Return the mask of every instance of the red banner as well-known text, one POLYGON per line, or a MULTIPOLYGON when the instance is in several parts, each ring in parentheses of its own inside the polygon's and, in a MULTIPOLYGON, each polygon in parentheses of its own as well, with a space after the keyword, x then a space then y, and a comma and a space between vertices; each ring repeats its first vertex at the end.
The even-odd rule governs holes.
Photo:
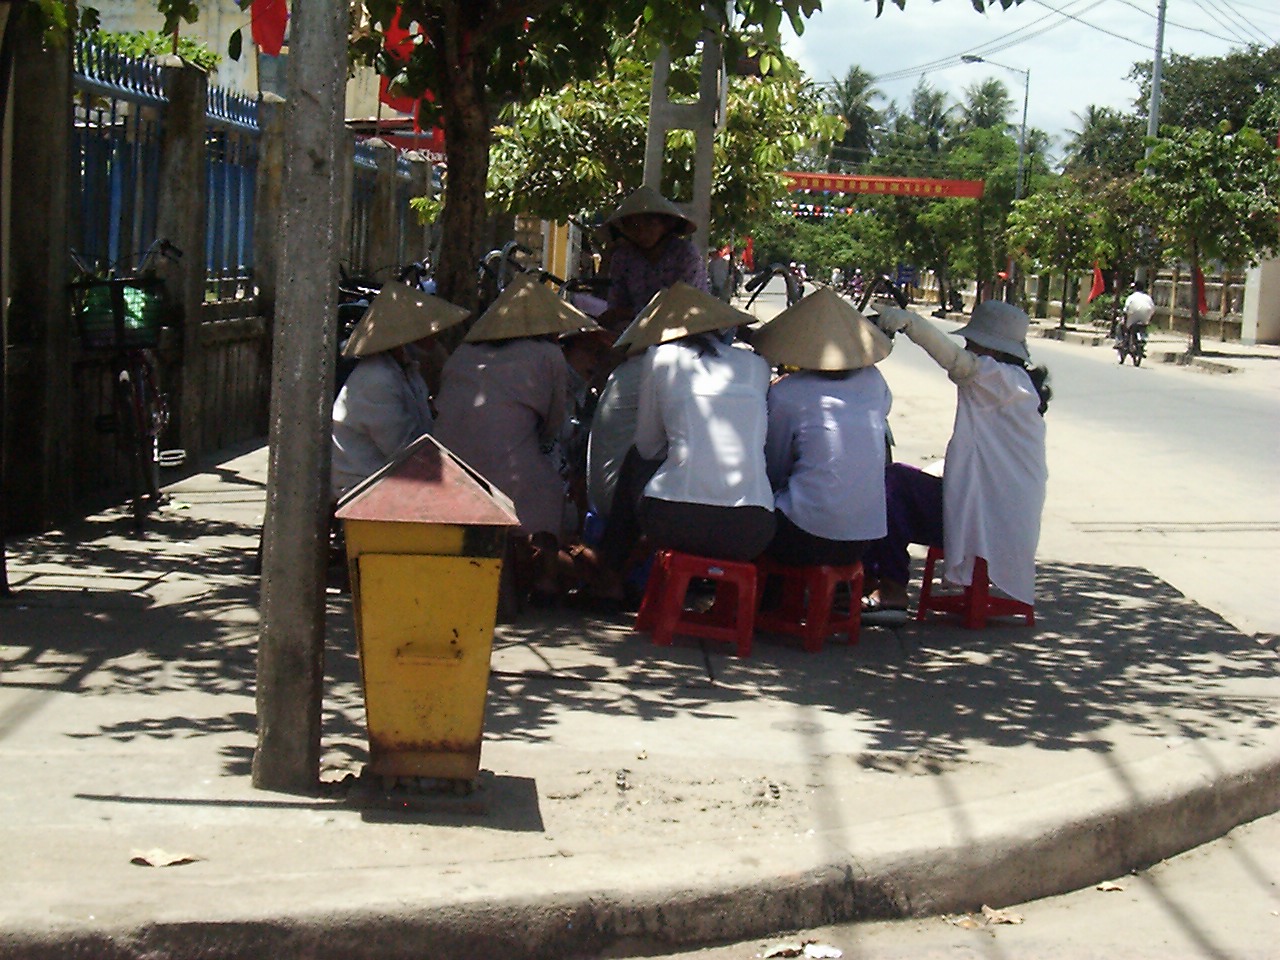
POLYGON ((286 0, 253 0, 251 7, 251 35, 254 42, 265 55, 278 56, 283 47, 288 19, 286 0))
POLYGON ((958 197, 979 198, 983 196, 986 181, 868 175, 849 175, 784 171, 782 175, 791 181, 789 189, 793 191, 824 191, 834 193, 869 193, 924 197, 958 197))

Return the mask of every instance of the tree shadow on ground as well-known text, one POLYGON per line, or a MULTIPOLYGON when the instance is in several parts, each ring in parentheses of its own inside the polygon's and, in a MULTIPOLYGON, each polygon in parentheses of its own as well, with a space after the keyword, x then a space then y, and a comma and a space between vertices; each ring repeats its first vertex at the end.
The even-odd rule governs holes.
POLYGON ((1040 566, 1036 627, 1001 621, 982 631, 968 631, 949 621, 934 619, 892 630, 867 626, 855 648, 829 643, 818 654, 807 654, 778 638, 757 638, 754 655, 746 661, 725 655, 717 645, 708 646, 711 671, 703 669, 701 646, 655 647, 648 638, 629 634, 626 620, 608 621, 606 630, 584 633, 569 622, 500 630, 497 662, 505 648, 529 648, 526 667, 494 672, 486 730, 494 738, 533 742, 546 740, 563 711, 623 712, 653 722, 677 716, 726 717, 736 699, 767 698, 808 708, 818 718, 825 714, 861 717, 868 737, 867 764, 880 755, 924 750, 939 762, 962 760, 972 743, 1006 747, 1032 745, 1044 750, 1102 749, 1110 725, 1117 724, 1163 736, 1220 737, 1227 728, 1237 741, 1259 744, 1274 735, 1270 690, 1243 694, 1239 682, 1275 678, 1277 655, 1143 569, 1102 565, 1047 563, 1040 566))

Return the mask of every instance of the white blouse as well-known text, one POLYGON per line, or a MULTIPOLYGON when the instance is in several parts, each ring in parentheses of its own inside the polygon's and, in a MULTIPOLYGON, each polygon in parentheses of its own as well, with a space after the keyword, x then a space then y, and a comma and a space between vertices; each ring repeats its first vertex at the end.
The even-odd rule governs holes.
POLYGON ((887 533, 885 495, 886 420, 891 406, 891 391, 878 369, 869 366, 835 378, 808 371, 795 372, 775 382, 768 391, 768 431, 765 453, 777 507, 797 526, 812 535, 835 541, 875 540, 887 533))
POLYGON ((715 506, 760 506, 772 510, 773 498, 765 466, 764 449, 767 420, 766 396, 772 369, 764 359, 748 349, 733 347, 712 339, 709 345, 679 341, 650 348, 642 378, 635 442, 638 452, 643 458, 664 460, 645 488, 645 495, 659 499, 715 506))

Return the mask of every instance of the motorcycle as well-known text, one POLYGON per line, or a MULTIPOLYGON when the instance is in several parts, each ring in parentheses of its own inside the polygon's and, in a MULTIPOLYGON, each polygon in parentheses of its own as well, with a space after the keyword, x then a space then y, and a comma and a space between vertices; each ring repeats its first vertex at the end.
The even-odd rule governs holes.
POLYGON ((1115 338, 1115 348, 1118 354, 1119 362, 1123 366, 1126 357, 1131 357, 1135 367, 1140 366, 1142 361, 1145 357, 1147 334, 1145 325, 1125 326, 1122 321, 1118 326, 1115 338))

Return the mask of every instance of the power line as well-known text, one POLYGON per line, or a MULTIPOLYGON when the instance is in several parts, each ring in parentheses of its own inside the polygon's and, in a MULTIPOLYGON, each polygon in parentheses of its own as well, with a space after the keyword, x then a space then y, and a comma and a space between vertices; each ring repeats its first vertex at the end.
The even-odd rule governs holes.
MULTIPOLYGON (((889 82, 956 65, 961 62, 961 57, 967 55, 981 55, 994 54, 1017 44, 1041 35, 1062 24, 1063 20, 1055 20, 1039 30, 1033 30, 1037 25, 1053 19, 1053 15, 1045 15, 1037 20, 1002 37, 946 57, 872 77, 873 82, 889 82)), ((1100 5, 1103 0, 1096 0, 1081 12, 1087 12, 1100 5)), ((1071 0, 1069 5, 1085 0, 1071 0)))
POLYGON ((1194 0, 1204 10, 1206 2, 1215 9, 1220 9, 1223 20, 1219 21, 1223 26, 1241 36, 1246 45, 1260 42, 1264 45, 1269 43, 1269 39, 1246 20, 1242 18, 1219 0, 1194 0), (1239 34, 1242 29, 1245 34, 1239 34), (1248 39, 1250 34, 1254 39, 1248 39))

